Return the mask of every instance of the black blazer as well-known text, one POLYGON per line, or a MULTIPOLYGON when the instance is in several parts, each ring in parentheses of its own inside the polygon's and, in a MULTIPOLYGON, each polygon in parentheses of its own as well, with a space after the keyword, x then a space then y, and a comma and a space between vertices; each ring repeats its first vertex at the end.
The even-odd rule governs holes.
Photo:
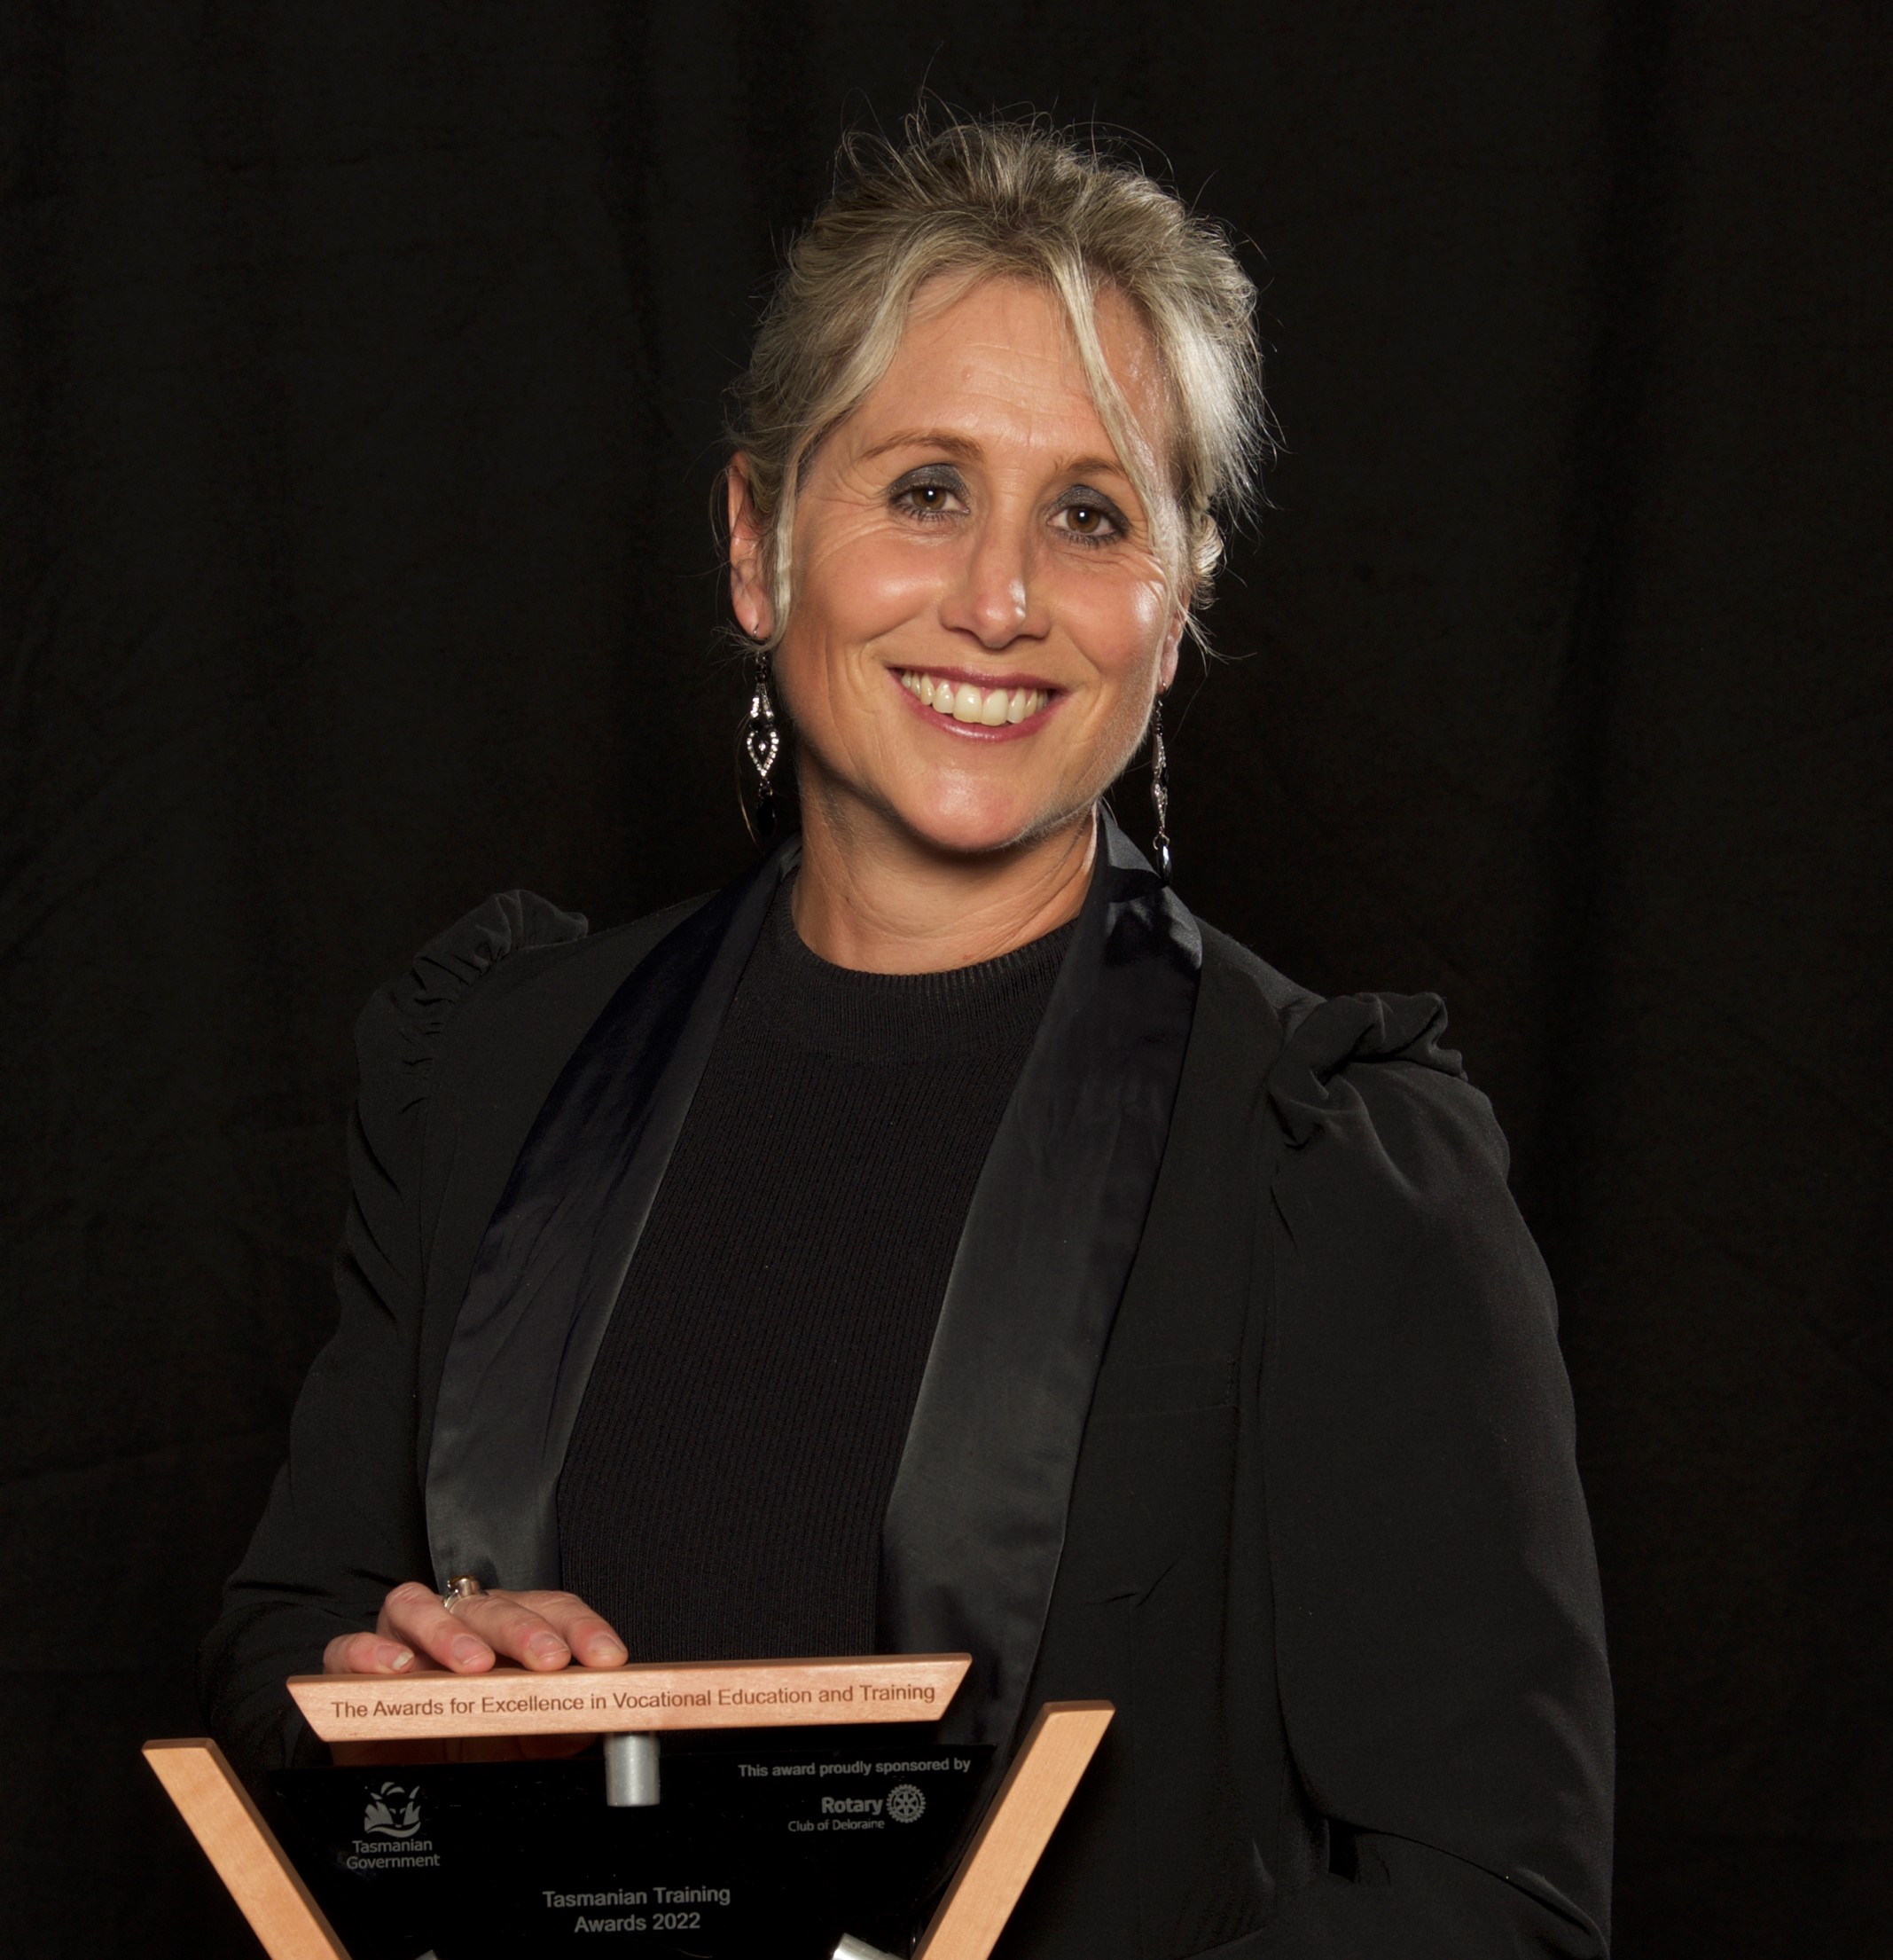
MULTIPOLYGON (((1612 1728, 1600 1604, 1549 1280, 1506 1188, 1506 1150, 1485 1099, 1466 1083, 1433 996, 1315 999, 1192 916, 1108 822, 1097 874, 1041 1029, 974 1196, 883 1533, 880 1643, 888 1650, 972 1650, 976 1664, 941 1734, 1008 1745, 1044 1699, 1109 1697, 1118 1715, 1001 1948, 1019 1960, 1397 1960, 1606 1952, 1612 1728)), ((717 897, 604 935, 528 894, 505 894, 439 938, 364 1013, 339 1332, 314 1365, 293 1417, 290 1458, 204 1654, 212 1729, 252 1772, 309 1747, 280 1686, 404 1579, 472 1570, 506 1586, 558 1583, 555 1484, 591 1364, 699 1076, 778 883, 797 861, 794 840, 717 897)))

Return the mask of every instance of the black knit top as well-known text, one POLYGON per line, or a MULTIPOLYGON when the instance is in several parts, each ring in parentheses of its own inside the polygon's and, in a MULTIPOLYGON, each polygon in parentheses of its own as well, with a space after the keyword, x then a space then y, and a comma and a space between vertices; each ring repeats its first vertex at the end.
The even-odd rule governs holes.
POLYGON ((1048 1000, 1072 928, 976 967, 911 976, 863 973, 828 965, 802 944, 784 888, 745 973, 677 1141, 590 1380, 558 1493, 563 1582, 608 1617, 637 1660, 866 1653, 873 1647, 879 1535, 974 1187, 1048 1000))

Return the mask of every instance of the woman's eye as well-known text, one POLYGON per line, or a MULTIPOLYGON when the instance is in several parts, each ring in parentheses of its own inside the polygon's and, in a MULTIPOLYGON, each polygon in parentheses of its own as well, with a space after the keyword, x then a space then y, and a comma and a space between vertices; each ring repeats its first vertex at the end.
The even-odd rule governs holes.
POLYGON ((1117 512, 1103 500, 1076 498, 1060 506, 1056 515, 1062 528, 1070 534, 1087 542, 1100 542, 1123 534, 1125 527, 1117 512))
POLYGON ((892 493, 891 500, 896 507, 923 517, 943 516, 951 513, 963 503, 955 483, 939 479, 924 479, 920 481, 897 484, 892 493))

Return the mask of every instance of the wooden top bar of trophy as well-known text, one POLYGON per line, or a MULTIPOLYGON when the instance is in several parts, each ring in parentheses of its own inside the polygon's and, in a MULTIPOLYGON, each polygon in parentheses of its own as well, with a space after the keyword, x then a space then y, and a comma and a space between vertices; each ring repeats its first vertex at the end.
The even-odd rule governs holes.
POLYGON ((561 1734, 925 1721, 943 1715, 971 1663, 966 1653, 787 1660, 739 1664, 705 1662, 538 1671, 499 1667, 481 1675, 430 1672, 388 1675, 307 1675, 290 1678, 287 1689, 317 1737, 332 1743, 561 1734))

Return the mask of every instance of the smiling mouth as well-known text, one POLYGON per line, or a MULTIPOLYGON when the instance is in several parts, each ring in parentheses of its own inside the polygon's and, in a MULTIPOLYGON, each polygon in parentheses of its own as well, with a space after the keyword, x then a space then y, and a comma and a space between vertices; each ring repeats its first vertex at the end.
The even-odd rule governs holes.
POLYGON ((1043 710, 1052 697, 1051 689, 986 687, 918 670, 898 670, 900 684, 935 713, 954 721, 992 727, 1021 723, 1043 710))

